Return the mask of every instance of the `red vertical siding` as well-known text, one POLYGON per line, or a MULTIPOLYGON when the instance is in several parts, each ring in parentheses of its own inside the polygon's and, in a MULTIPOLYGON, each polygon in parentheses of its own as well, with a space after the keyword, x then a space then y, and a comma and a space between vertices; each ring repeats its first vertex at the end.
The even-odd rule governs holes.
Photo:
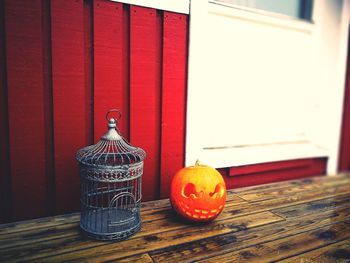
POLYGON ((160 149, 160 104, 161 82, 161 58, 162 52, 161 39, 161 17, 157 10, 141 7, 131 6, 130 11, 130 135, 131 143, 144 148, 147 154, 144 168, 143 185, 143 201, 157 198, 159 195, 159 171, 160 149))
MULTIPOLYGON (((350 33, 349 35, 348 48, 347 69, 346 78, 346 82, 344 98, 343 115, 342 126, 341 139, 340 148, 339 163, 338 170, 343 172, 346 171, 350 171, 350 33)), ((349 30, 350 32, 350 27, 349 30)))
POLYGON ((188 23, 187 16, 170 12, 164 12, 163 23, 163 40, 162 73, 162 125, 161 148, 160 189, 160 194, 162 198, 168 197, 170 188, 171 180, 174 174, 184 165, 185 147, 185 126, 186 104, 187 56, 187 33, 188 23))
POLYGON ((86 122, 85 116, 86 106, 86 95, 84 69, 84 5, 83 0, 70 1, 62 0, 53 0, 51 4, 51 10, 52 58, 52 74, 54 121, 55 180, 56 184, 56 212, 61 213, 76 210, 79 206, 79 175, 77 167, 77 163, 74 157, 77 150, 87 144, 85 132, 86 122))
POLYGON ((1 109, 0 138, 0 156, 1 222, 79 210, 79 175, 74 155, 79 148, 97 141, 106 130, 105 112, 110 108, 118 108, 123 112, 119 127, 124 137, 147 151, 143 181, 143 201, 160 197, 160 183, 164 189, 161 194, 166 197, 172 174, 183 165, 184 151, 185 112, 188 16, 147 8, 137 7, 105 0, 80 0, 22 1, 8 0, 1 3, 0 40, 0 59, 5 62, 0 64, 0 105, 1 109))
POLYGON ((45 133, 43 129, 47 128, 44 121, 44 82, 43 61, 44 57, 43 50, 43 42, 46 38, 42 23, 43 12, 48 11, 42 9, 42 1, 38 0, 28 1, 14 1, 6 0, 5 5, 5 21, 7 61, 7 77, 9 121, 10 164, 12 187, 13 213, 15 217, 21 219, 46 215, 46 185, 45 162, 45 133))
POLYGON ((94 86, 95 90, 94 95, 94 132, 95 142, 99 141, 101 137, 106 131, 106 122, 105 115, 109 108, 117 108, 122 112, 122 117, 119 121, 118 126, 123 136, 128 139, 129 129, 129 90, 128 86, 129 76, 129 68, 128 64, 129 52, 129 38, 128 34, 129 30, 128 20, 129 22, 128 10, 123 8, 122 4, 104 0, 96 0, 94 3, 94 12, 93 16, 94 26, 94 86))

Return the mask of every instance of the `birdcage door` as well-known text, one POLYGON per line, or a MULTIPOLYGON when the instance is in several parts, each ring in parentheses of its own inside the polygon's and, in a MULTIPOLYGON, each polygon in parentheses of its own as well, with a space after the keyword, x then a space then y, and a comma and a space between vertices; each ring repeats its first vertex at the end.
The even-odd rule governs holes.
POLYGON ((122 225, 131 224, 137 219, 137 211, 138 211, 135 198, 133 194, 128 192, 123 192, 119 193, 113 197, 109 204, 110 211, 116 211, 116 212, 115 216, 111 217, 108 223, 108 226, 112 227, 113 226, 118 226, 122 225))

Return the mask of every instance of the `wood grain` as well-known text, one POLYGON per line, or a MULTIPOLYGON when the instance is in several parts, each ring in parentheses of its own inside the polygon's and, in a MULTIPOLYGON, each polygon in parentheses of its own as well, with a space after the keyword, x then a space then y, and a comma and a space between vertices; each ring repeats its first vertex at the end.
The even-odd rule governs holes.
POLYGON ((296 256, 292 257, 279 261, 280 262, 287 263, 314 262, 326 263, 331 262, 348 262, 350 258, 350 239, 346 239, 346 240, 327 245, 324 246, 306 253, 303 253, 296 256))
MULTIPOLYGON (((37 227, 31 229, 31 225, 27 224, 26 229, 20 232, 16 232, 2 233, 0 236, 0 245, 1 249, 6 249, 8 253, 18 250, 17 246, 25 247, 40 246, 41 242, 46 242, 52 240, 57 240, 62 239, 62 242, 67 243, 69 238, 72 240, 80 236, 78 217, 71 214, 69 218, 65 218, 64 222, 55 221, 51 220, 44 223, 41 228, 37 227), (13 242, 7 244, 7 239, 11 239, 13 242), (31 238, 35 234, 35 239, 31 238)), ((141 214, 143 223, 141 232, 130 238, 136 238, 148 235, 153 235, 161 232, 170 231, 178 231, 190 227, 191 225, 179 219, 169 207, 169 200, 168 203, 168 209, 157 210, 151 209, 143 209, 141 214)), ((216 223, 226 219, 232 218, 232 211, 228 208, 216 219, 216 223)), ((79 249, 86 247, 80 244, 79 249)), ((229 207, 234 210, 234 205, 229 207)), ((86 246, 90 246, 89 241, 86 246)), ((73 249, 74 245, 69 248, 73 249)))
POLYGON ((108 261, 110 262, 127 263, 131 262, 144 263, 152 263, 154 262, 151 257, 148 254, 144 253, 146 254, 141 254, 124 258, 122 259, 112 260, 114 259, 108 261))
POLYGON ((81 234, 79 227, 79 214, 71 214, 0 225, 0 261, 13 262, 35 261, 46 262, 90 261, 133 262, 232 262, 240 261, 257 262, 283 261, 288 262, 312 261, 321 262, 343 262, 348 259, 350 234, 350 194, 349 190, 350 174, 334 177, 321 177, 247 188, 228 192, 228 197, 224 211, 212 222, 204 224, 190 223, 178 217, 171 208, 168 199, 143 203, 141 208, 142 230, 129 238, 121 242, 104 242, 92 240, 81 234))
MULTIPOLYGON (((328 207, 328 210, 319 206, 315 209, 306 213, 305 210, 301 210, 298 214, 294 214, 294 217, 290 217, 287 221, 277 222, 273 224, 260 227, 257 229, 247 230, 241 233, 227 234, 187 243, 186 244, 173 247, 169 247, 165 249, 151 252, 150 254, 156 262, 161 262, 166 260, 176 262, 180 260, 183 262, 202 259, 206 257, 213 256, 226 252, 227 253, 248 247, 257 244, 264 243, 268 241, 286 237, 316 229, 322 226, 326 226, 335 222, 346 220, 350 213, 350 207, 347 203, 345 207, 340 208, 335 212, 333 207, 328 207)), ((292 207, 291 210, 297 210, 301 207, 292 207)))
POLYGON ((335 243, 335 242, 350 238, 350 221, 344 221, 310 231, 264 243, 255 245, 245 249, 235 251, 230 253, 226 253, 218 256, 203 260, 197 262, 269 262, 300 254, 304 251, 306 251, 319 248, 319 247, 335 243))
MULTIPOLYGON (((88 249, 82 250, 72 244, 61 244, 56 252, 52 254, 52 250, 47 249, 39 253, 45 258, 38 257, 37 253, 22 257, 26 260, 33 259, 40 259, 41 261, 54 262, 60 261, 63 257, 52 255, 56 253, 65 253, 64 260, 67 261, 74 259, 75 260, 82 260, 86 259, 97 260, 107 260, 115 258, 128 256, 149 251, 151 249, 158 249, 209 237, 212 235, 217 235, 231 232, 235 232, 250 228, 283 220, 279 217, 269 212, 265 212, 256 214, 219 221, 209 225, 204 225, 193 228, 191 225, 180 230, 167 231, 138 238, 129 239, 121 243, 104 244, 99 246, 95 246, 88 249), (50 253, 41 253, 45 251, 50 253)), ((9 255, 7 250, 7 256, 10 258, 14 256, 18 251, 11 255, 9 255)))

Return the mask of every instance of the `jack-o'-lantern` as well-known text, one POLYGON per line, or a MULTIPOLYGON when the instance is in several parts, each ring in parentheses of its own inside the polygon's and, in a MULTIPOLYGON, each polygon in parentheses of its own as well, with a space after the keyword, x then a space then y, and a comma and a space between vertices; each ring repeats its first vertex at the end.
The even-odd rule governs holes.
POLYGON ((197 161, 195 165, 183 168, 176 173, 172 180, 171 186, 170 199, 173 209, 179 214, 185 218, 194 221, 209 221, 214 219, 220 214, 224 207, 226 199, 226 188, 225 183, 220 173, 215 169, 209 166, 202 165, 197 161))

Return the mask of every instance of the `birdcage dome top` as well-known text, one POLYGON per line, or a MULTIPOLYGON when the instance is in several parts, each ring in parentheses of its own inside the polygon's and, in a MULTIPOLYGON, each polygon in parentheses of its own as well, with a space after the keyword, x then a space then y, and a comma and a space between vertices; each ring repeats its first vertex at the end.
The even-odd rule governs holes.
POLYGON ((79 150, 76 155, 76 159, 82 164, 90 166, 105 167, 110 168, 122 166, 126 165, 126 166, 139 163, 143 161, 146 156, 146 154, 144 150, 138 147, 133 146, 122 137, 117 127, 117 121, 121 116, 119 111, 115 110, 111 110, 107 113, 106 118, 108 121, 108 131, 102 136, 100 141, 94 145, 87 146, 79 150), (108 114, 112 112, 117 112, 119 117, 119 118, 108 118, 108 114))

